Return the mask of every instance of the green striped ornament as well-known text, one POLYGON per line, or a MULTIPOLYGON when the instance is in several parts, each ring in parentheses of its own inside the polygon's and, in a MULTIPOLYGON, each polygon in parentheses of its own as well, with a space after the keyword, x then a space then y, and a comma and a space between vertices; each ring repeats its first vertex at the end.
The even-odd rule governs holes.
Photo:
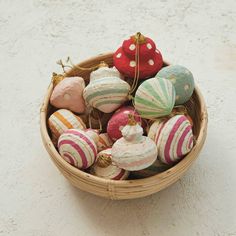
POLYGON ((171 82, 165 79, 161 78, 157 79, 158 78, 152 78, 145 81, 139 86, 137 91, 136 92, 134 100, 135 104, 135 108, 142 117, 149 119, 151 119, 164 116, 170 114, 174 106, 175 100, 175 90, 171 82))
POLYGON ((90 83, 88 85, 84 90, 83 96, 87 104, 105 113, 110 113, 114 111, 122 105, 128 98, 128 94, 130 87, 128 83, 120 79, 119 74, 115 74, 114 68, 103 67, 98 69, 98 70, 91 73, 90 83), (102 73, 105 73, 103 78, 102 73), (110 74, 108 73, 110 69, 110 74))

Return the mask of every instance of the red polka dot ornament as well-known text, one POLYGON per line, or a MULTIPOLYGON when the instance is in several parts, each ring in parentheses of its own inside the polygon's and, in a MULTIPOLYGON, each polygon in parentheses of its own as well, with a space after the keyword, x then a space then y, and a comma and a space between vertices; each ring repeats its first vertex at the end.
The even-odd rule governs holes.
POLYGON ((114 53, 113 58, 114 65, 119 71, 121 73, 127 77, 132 78, 138 77, 138 79, 143 79, 151 77, 157 73, 161 69, 163 65, 163 61, 162 56, 160 52, 157 48, 153 40, 149 38, 144 36, 139 32, 135 35, 130 37, 130 39, 124 41, 121 47, 114 53))

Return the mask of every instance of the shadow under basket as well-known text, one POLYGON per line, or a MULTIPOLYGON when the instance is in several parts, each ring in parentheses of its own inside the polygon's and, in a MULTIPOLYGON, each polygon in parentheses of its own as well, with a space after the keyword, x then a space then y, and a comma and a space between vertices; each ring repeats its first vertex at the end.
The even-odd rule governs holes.
MULTIPOLYGON (((195 145, 189 154, 177 164, 164 172, 156 174, 156 175, 142 179, 128 180, 109 180, 94 176, 72 166, 61 157, 53 144, 49 134, 49 130, 47 124, 47 120, 49 116, 53 111, 49 101, 53 88, 52 82, 48 88, 48 89, 41 108, 40 113, 41 136, 45 147, 54 163, 63 175, 68 179, 71 184, 80 189, 99 196, 112 199, 129 199, 145 197, 166 188, 177 181, 190 167, 193 162, 198 156, 202 148, 206 138, 207 126, 207 112, 204 100, 198 88, 196 87, 190 100, 185 104, 191 117, 192 117, 194 125, 193 132, 196 138, 195 145)), ((84 67, 89 67, 94 66, 100 63, 100 61, 105 61, 109 66, 113 66, 113 58, 112 60, 113 53, 106 54, 103 54, 85 61, 77 65, 84 67)), ((89 79, 90 71, 82 71, 76 68, 72 68, 67 74, 67 76, 80 76, 88 81, 89 79)), ((170 64, 165 62, 164 65, 165 66, 170 64)))

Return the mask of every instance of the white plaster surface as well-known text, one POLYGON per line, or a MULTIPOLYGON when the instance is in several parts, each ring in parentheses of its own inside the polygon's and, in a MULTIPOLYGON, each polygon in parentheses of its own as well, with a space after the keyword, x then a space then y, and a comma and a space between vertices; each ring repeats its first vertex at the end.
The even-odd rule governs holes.
POLYGON ((236 236, 236 99, 236 0, 153 1, 114 1, 96 0, 81 1, 71 0, 67 1, 53 0, 35 1, 0 0, 0 142, 0 235, 39 236, 84 236, 112 236, 131 235, 137 236, 160 235, 164 236, 175 235, 236 236), (103 52, 115 50, 126 37, 140 30, 155 40, 165 59, 188 67, 192 72, 206 99, 209 115, 209 126, 207 140, 199 158, 184 177, 166 190, 146 198, 129 201, 113 201, 100 198, 78 190, 69 185, 50 160, 42 144, 39 129, 39 108, 53 71, 60 72, 60 68, 55 63, 58 59, 70 56, 77 62, 103 52))

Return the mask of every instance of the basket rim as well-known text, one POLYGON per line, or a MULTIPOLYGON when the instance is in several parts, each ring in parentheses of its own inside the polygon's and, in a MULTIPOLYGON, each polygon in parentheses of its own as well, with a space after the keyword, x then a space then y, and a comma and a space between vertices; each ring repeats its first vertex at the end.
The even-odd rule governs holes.
MULTIPOLYGON (((169 174, 178 173, 184 167, 195 160, 197 156, 192 155, 203 146, 206 136, 207 125, 208 121, 208 117, 206 105, 203 97, 198 87, 195 84, 195 91, 198 98, 200 102, 200 106, 201 124, 198 137, 194 146, 190 153, 185 156, 182 160, 172 167, 167 170, 152 176, 140 179, 124 180, 114 180, 106 179, 98 177, 72 166, 63 159, 58 152, 52 142, 47 130, 47 113, 49 102, 50 96, 53 89, 53 85, 51 81, 48 87, 47 91, 40 109, 40 128, 42 140, 45 147, 49 154, 57 163, 59 165, 66 169, 68 173, 89 181, 93 181, 95 183, 100 183, 104 185, 110 184, 108 185, 130 186, 132 183, 132 186, 138 186, 153 183, 159 179, 163 179, 168 178, 169 174)), ((82 66, 87 63, 95 59, 102 60, 113 55, 113 52, 102 54, 83 61, 77 65, 82 66)), ((171 64, 164 60, 165 64, 169 65, 171 64)))

